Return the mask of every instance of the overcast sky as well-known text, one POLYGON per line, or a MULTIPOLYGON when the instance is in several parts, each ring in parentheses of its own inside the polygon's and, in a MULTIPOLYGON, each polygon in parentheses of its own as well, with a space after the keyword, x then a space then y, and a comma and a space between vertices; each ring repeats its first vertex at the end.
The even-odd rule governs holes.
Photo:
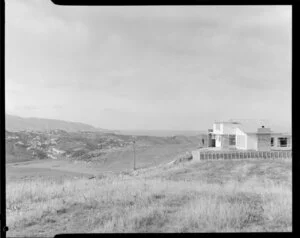
POLYGON ((237 118, 254 118, 267 119, 273 124, 290 126, 291 120, 291 6, 179 6, 73 7, 53 5, 50 0, 6 0, 6 113, 27 117, 41 117, 82 122, 109 129, 138 129, 205 130, 210 127, 214 120, 237 118))

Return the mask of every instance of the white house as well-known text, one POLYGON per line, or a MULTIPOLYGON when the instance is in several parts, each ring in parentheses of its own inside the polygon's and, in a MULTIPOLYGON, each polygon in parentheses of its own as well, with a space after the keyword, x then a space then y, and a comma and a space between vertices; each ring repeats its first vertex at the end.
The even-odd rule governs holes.
POLYGON ((291 135, 287 133, 276 133, 265 127, 262 122, 256 121, 247 121, 243 122, 239 121, 218 121, 213 124, 213 130, 210 129, 208 137, 209 139, 208 143, 209 147, 214 147, 222 149, 228 149, 251 150, 262 150, 264 151, 274 149, 283 149, 281 148, 291 149, 291 135))

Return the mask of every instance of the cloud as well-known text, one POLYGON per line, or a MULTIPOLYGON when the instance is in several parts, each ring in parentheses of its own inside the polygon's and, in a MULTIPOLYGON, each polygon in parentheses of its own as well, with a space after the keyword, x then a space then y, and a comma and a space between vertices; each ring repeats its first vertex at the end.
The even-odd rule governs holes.
POLYGON ((21 113, 25 113, 24 106, 40 107, 38 113, 43 117, 55 115, 60 118, 81 121, 98 121, 110 128, 117 126, 120 119, 124 120, 123 126, 130 122, 141 128, 184 127, 187 120, 194 127, 200 122, 207 123, 217 117, 255 114, 273 117, 278 111, 274 105, 279 105, 286 114, 290 111, 288 107, 291 84, 291 7, 284 6, 165 6, 76 7, 72 8, 55 6, 47 1, 22 1, 10 0, 7 5, 6 73, 7 81, 6 90, 10 108, 19 108, 21 113), (285 99, 278 99, 279 89, 285 99))

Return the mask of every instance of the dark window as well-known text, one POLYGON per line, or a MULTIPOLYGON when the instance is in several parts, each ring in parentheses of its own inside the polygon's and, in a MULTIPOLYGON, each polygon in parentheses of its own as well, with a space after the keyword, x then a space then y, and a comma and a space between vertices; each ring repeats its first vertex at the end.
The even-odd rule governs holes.
POLYGON ((274 146, 274 139, 275 138, 271 137, 271 146, 274 146))
POLYGON ((287 138, 285 138, 281 137, 283 138, 278 138, 279 146, 282 147, 287 147, 287 138))
POLYGON ((236 139, 235 135, 229 135, 229 145, 236 145, 236 139))

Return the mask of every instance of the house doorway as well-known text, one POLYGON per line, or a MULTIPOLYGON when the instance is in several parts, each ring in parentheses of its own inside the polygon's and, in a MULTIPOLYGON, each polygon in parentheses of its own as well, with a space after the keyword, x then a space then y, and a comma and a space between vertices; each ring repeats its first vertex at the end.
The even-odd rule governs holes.
POLYGON ((215 147, 216 145, 215 146, 216 142, 216 139, 212 139, 211 142, 211 147, 215 147))

